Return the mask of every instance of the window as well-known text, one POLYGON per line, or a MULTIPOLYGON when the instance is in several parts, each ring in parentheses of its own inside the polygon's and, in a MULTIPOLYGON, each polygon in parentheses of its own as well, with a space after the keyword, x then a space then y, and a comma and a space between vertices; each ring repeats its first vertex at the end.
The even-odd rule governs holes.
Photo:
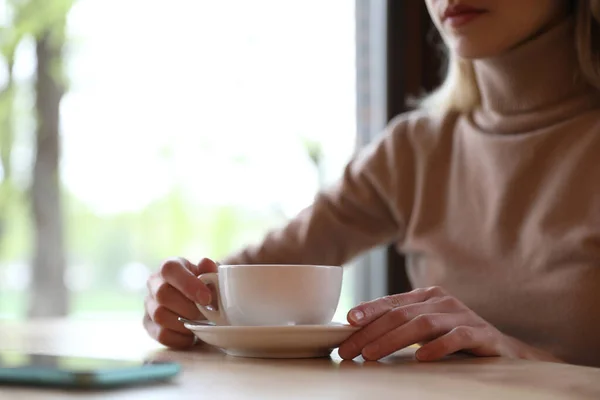
MULTIPOLYGON (((70 293, 70 314, 75 317, 117 315, 136 317, 141 314, 146 278, 166 256, 182 255, 194 261, 203 256, 219 258, 245 244, 259 240, 267 230, 285 222, 311 201, 318 188, 337 179, 356 146, 355 3, 345 0, 318 1, 240 0, 208 1, 170 0, 80 0, 68 12, 64 65, 69 87, 60 105, 62 145, 61 180, 65 232, 66 286, 70 293)), ((35 51, 33 39, 24 37, 17 49, 14 73, 18 95, 12 111, 18 116, 11 161, 15 188, 19 193, 7 214, 7 227, 0 239, 0 317, 24 318, 32 279, 33 227, 27 193, 34 159, 33 118, 35 51)), ((349 269, 336 319, 343 319, 346 310, 354 304, 356 278, 349 269)), ((9 79, 0 72, 0 88, 9 79)), ((1 8, 6 10, 6 0, 0 0, 1 8)))

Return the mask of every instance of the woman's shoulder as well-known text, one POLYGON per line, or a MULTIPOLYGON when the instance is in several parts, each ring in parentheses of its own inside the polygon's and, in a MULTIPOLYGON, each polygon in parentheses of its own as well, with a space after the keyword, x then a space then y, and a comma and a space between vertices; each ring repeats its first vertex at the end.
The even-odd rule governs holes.
POLYGON ((445 113, 434 113, 426 110, 418 109, 400 114, 392 118, 383 130, 378 133, 371 141, 359 150, 354 159, 354 166, 361 168, 374 163, 382 163, 388 166, 402 164, 404 168, 414 160, 428 157, 438 149, 451 147, 452 135, 456 123, 462 114, 449 112, 445 113))
POLYGON ((385 135, 395 142, 408 142, 416 145, 430 143, 436 143, 446 137, 451 137, 457 122, 464 114, 452 111, 444 111, 437 112, 424 109, 417 109, 397 115, 391 119, 386 128, 385 135))

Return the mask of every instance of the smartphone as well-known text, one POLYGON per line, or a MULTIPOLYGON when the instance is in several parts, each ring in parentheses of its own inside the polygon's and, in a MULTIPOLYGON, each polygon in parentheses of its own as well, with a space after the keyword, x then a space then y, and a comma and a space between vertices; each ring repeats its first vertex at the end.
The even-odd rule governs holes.
POLYGON ((168 361, 153 361, 76 357, 57 355, 24 353, 16 351, 0 351, 0 384, 26 386, 43 386, 85 389, 97 389, 136 385, 155 382, 167 381, 178 375, 181 369, 180 364, 168 361))

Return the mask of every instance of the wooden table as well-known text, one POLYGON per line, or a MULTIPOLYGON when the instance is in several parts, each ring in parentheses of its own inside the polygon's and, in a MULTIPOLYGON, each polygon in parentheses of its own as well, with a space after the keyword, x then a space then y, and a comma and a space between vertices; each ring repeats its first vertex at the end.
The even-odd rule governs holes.
POLYGON ((23 322, 0 322, 0 349, 17 349, 41 353, 55 353, 74 356, 95 356, 129 358, 155 358, 177 360, 183 365, 183 372, 175 381, 165 384, 100 392, 64 392, 58 390, 0 387, 0 399, 70 399, 77 398, 138 399, 304 399, 308 398, 345 399, 491 399, 600 399, 600 369, 554 364, 492 358, 485 359, 459 358, 433 363, 419 363, 413 359, 413 349, 407 349, 380 362, 342 361, 334 351, 331 358, 299 360, 266 360, 229 357, 207 346, 200 346, 192 351, 180 352, 167 350, 147 337, 139 321, 106 321, 44 320, 23 322))

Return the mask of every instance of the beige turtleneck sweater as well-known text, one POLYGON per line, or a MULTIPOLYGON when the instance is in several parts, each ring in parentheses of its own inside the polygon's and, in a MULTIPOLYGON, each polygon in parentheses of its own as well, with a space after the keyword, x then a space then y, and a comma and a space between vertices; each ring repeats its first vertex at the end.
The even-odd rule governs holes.
POLYGON ((568 362, 600 366, 600 92, 576 79, 577 62, 570 20, 497 58, 475 61, 475 68, 483 105, 471 114, 447 114, 436 117, 420 111, 396 117, 378 141, 357 155, 349 164, 338 184, 317 196, 313 204, 280 229, 273 231, 260 243, 222 260, 226 263, 309 263, 341 265, 368 248, 392 242, 408 257, 408 272, 414 287, 440 285, 503 332, 552 353, 568 362))

